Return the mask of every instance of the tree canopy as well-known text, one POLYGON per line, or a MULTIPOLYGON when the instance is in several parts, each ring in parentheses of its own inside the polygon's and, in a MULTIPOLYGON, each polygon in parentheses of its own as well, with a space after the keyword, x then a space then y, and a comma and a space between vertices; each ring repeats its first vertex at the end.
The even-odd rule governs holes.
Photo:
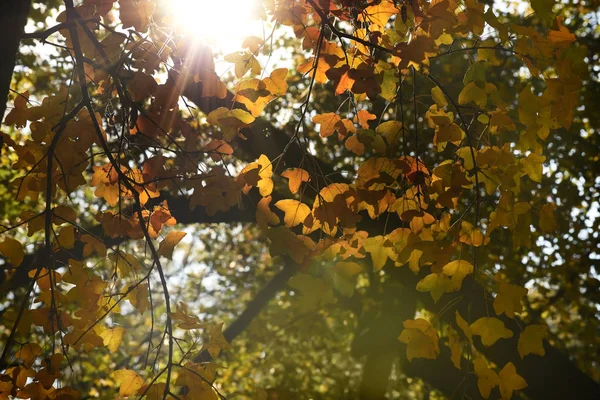
MULTIPOLYGON (((46 399, 111 398, 182 399, 281 399, 600 398, 599 163, 599 37, 597 1, 371 0, 253 0, 253 19, 263 33, 240 38, 233 51, 222 51, 183 27, 173 8, 187 4, 168 0, 12 0, 0 4, 0 113, 2 117, 0 170, 0 398, 46 399)), ((206 2, 192 20, 208 25, 213 5, 206 2)))

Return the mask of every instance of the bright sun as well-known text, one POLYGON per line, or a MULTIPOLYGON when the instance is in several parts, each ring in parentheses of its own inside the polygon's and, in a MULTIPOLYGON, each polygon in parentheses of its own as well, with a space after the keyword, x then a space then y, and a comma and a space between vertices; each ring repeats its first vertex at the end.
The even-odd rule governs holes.
POLYGON ((174 22, 185 32, 196 40, 201 40, 207 44, 224 52, 233 50, 241 45, 242 38, 252 35, 256 35, 261 31, 260 23, 257 19, 258 0, 171 0, 174 22))

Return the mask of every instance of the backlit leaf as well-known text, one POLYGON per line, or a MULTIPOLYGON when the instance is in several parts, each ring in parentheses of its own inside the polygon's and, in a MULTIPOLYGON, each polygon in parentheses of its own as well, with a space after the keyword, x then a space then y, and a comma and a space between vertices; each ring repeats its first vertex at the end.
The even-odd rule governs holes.
POLYGON ((187 234, 186 232, 178 231, 170 231, 166 236, 160 243, 157 252, 157 254, 164 256, 169 259, 172 259, 172 255, 175 247, 187 234))
POLYGON ((513 332, 505 327, 504 323, 500 320, 494 317, 481 317, 470 325, 471 330, 473 335, 479 335, 484 346, 488 347, 494 344, 498 340, 502 338, 509 338, 513 336, 513 332))

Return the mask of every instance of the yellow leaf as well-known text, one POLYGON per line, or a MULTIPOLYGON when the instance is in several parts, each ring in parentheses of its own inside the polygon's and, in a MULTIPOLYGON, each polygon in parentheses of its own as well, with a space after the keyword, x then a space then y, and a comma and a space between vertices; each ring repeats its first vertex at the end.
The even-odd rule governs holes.
POLYGON ((403 323, 404 329, 401 333, 398 339, 403 343, 407 344, 406 353, 407 358, 410 362, 414 358, 419 358, 436 359, 439 353, 439 338, 437 332, 426 319, 418 318, 415 320, 405 320, 403 323))
POLYGON ((500 387, 500 393, 503 400, 508 400, 512 397, 513 391, 522 389, 527 387, 527 383, 521 376, 516 373, 516 369, 513 363, 509 361, 504 367, 498 374, 500 381, 499 383, 500 387))
POLYGON ((148 283, 142 283, 133 288, 129 293, 126 298, 140 313, 144 313, 146 309, 150 308, 149 293, 148 283))
POLYGON ((266 230, 268 227, 268 225, 275 225, 279 224, 280 220, 278 216, 270 210, 269 206, 272 200, 272 195, 264 197, 258 202, 255 215, 257 223, 262 229, 266 230))
POLYGON ((454 291, 459 290, 465 277, 473 272, 474 268, 472 264, 464 260, 455 260, 447 264, 443 267, 442 272, 446 275, 451 277, 451 286, 454 291))
POLYGON ((243 77, 247 72, 251 70, 252 74, 256 75, 260 73, 262 69, 259 62, 252 53, 244 52, 237 52, 226 55, 224 58, 227 62, 235 63, 235 74, 237 78, 243 77))
POLYGON ((494 317, 482 317, 470 325, 473 335, 481 335, 481 340, 484 346, 488 347, 492 345, 501 338, 510 338, 513 336, 513 332, 505 327, 504 323, 500 320, 494 317))
POLYGON ((285 213, 284 218, 284 223, 286 227, 290 228, 303 223, 306 218, 311 212, 310 208, 305 204, 293 199, 286 199, 284 200, 280 200, 274 205, 285 213))
MULTIPOLYGON (((166 383, 154 383, 146 392, 146 400, 163 400, 164 396, 164 392, 166 387, 166 383)), ((143 389, 142 387, 137 393, 142 394, 140 393, 143 389)))
POLYGON ((134 394, 142 387, 144 381, 134 370, 121 369, 121 370, 114 371, 112 375, 116 382, 120 385, 119 392, 119 396, 123 397, 127 397, 134 394))
POLYGON ((267 196, 271 194, 273 189, 273 183, 272 179, 273 171, 272 165, 270 161, 266 155, 262 154, 257 161, 260 167, 259 174, 260 179, 257 184, 260 193, 263 197, 267 196))
POLYGON ((74 247, 75 237, 75 230, 74 226, 66 226, 61 229, 59 233, 57 241, 59 246, 63 249, 71 249, 74 247))
POLYGON ((521 299, 528 294, 528 289, 515 285, 501 282, 499 284, 498 293, 495 298, 493 304, 494 309, 497 315, 504 313, 510 318, 514 318, 515 314, 522 311, 521 299))
POLYGON ((315 124, 320 124, 320 137, 325 138, 332 135, 336 129, 335 126, 341 119, 337 114, 333 113, 323 113, 325 114, 320 114, 313 117, 312 120, 315 124))
POLYGON ((530 153, 527 157, 520 160, 520 163, 525 174, 532 180, 539 183, 542 181, 543 163, 547 158, 534 153, 530 153))
POLYGON ((101 333, 100 336, 103 340, 105 346, 109 348, 109 350, 113 353, 117 351, 122 341, 125 331, 124 327, 116 327, 114 328, 108 329, 101 333))
POLYGON ((436 303, 445 292, 453 292, 451 281, 449 277, 441 273, 431 273, 419 281, 416 287, 417 290, 423 292, 429 291, 431 296, 436 303))
POLYGON ((471 328, 467 322, 460 314, 457 309, 455 313, 456 318, 456 322, 458 326, 463 332, 470 342, 472 343, 472 333, 471 328))
POLYGON ((548 327, 544 325, 528 325, 520 335, 518 341, 518 350, 521 358, 529 354, 536 354, 542 356, 546 355, 544 350, 543 341, 548 335, 548 327))
POLYGON ((36 358, 42 355, 42 348, 38 344, 34 343, 29 343, 21 348, 15 355, 15 358, 19 358, 19 359, 23 360, 23 364, 28 367, 32 366, 36 358))
POLYGON ((302 182, 310 182, 310 176, 308 172, 301 168, 290 168, 283 172, 280 176, 287 178, 289 181, 289 189, 293 194, 297 193, 299 189, 302 182))
POLYGON ((453 364, 457 369, 461 369, 462 351, 462 347, 458 333, 451 328, 449 328, 448 335, 450 351, 451 351, 451 360, 453 364))
POLYGON ((157 251, 158 255, 162 255, 171 260, 174 248, 187 234, 186 232, 178 231, 170 231, 166 236, 161 242, 157 251))
POLYGON ((272 95, 279 96, 285 95, 287 91, 288 86, 286 80, 288 72, 288 68, 278 68, 273 71, 268 78, 262 79, 265 84, 266 88, 272 95))
POLYGON ((431 95, 433 99, 438 106, 438 107, 443 108, 447 106, 448 102, 440 87, 436 86, 435 87, 431 89, 431 95))
POLYGON ((474 371, 478 378, 478 388, 483 398, 487 399, 489 396, 492 389, 496 386, 500 384, 500 379, 497 373, 493 369, 489 368, 486 361, 479 357, 474 360, 474 371))
POLYGON ((481 88, 473 81, 471 81, 465 86, 459 95, 458 101, 460 105, 465 105, 469 103, 469 102, 473 102, 479 106, 483 108, 486 106, 487 100, 487 95, 485 89, 481 88))
POLYGON ((395 249, 391 242, 387 241, 383 236, 379 235, 374 237, 370 237, 366 239, 363 245, 365 251, 371 254, 374 269, 378 271, 383 268, 389 258, 394 259, 396 258, 396 254, 395 249))
POLYGON ((554 232, 558 227, 555 217, 554 211, 556 207, 556 203, 547 203, 541 207, 539 220, 539 224, 541 232, 545 234, 554 232))
POLYGON ((4 241, 0 242, 0 254, 7 258, 10 263, 17 268, 23 261, 24 257, 24 252, 22 244, 18 241, 14 239, 10 238, 6 238, 4 241))

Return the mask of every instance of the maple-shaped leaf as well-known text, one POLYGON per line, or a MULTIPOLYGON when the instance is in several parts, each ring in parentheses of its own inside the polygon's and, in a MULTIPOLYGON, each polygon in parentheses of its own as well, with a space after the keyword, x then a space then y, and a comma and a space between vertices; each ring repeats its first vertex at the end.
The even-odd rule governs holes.
POLYGON ((247 48, 251 53, 255 53, 260 47, 264 42, 264 40, 259 37, 255 36, 250 36, 245 38, 243 42, 241 47, 243 48, 247 48))
POLYGON ((9 126, 13 125, 17 128, 23 128, 26 124, 28 118, 30 114, 30 110, 27 106, 28 101, 30 94, 27 90, 25 93, 17 94, 14 100, 14 108, 5 116, 4 123, 9 126))
POLYGON ((120 369, 112 373, 112 376, 116 382, 119 386, 119 396, 124 397, 128 397, 136 393, 142 386, 144 382, 143 378, 138 375, 135 371, 126 369, 120 369))
POLYGON ((413 320, 405 320, 403 323, 404 329, 398 338, 401 342, 407 344, 406 353, 407 358, 410 362, 414 358, 419 358, 436 359, 439 353, 439 337, 437 332, 427 320, 420 318, 413 320))
POLYGON ((235 69, 234 67, 236 77, 239 78, 243 77, 249 70, 255 75, 260 74, 262 68, 260 64, 256 58, 252 53, 246 52, 235 52, 230 54, 229 54, 224 57, 225 61, 227 61, 235 64, 235 69))
POLYGON ((500 320, 494 317, 481 317, 470 325, 471 330, 473 335, 479 335, 484 346, 488 347, 494 344, 498 340, 502 338, 510 338, 513 336, 513 332, 505 327, 504 323, 500 320))
POLYGON ((539 183, 542 181, 543 163, 546 159, 546 157, 534 153, 530 153, 526 158, 521 158, 520 162, 525 176, 525 174, 532 180, 539 183))
POLYGON ((543 344, 543 339, 547 338, 548 334, 548 327, 544 325, 528 325, 520 335, 518 341, 518 350, 521 357, 522 358, 529 354, 536 354, 541 356, 545 356, 545 350, 543 344))
POLYGON ((393 2, 384 0, 368 6, 359 15, 359 19, 366 22, 370 24, 375 24, 382 28, 384 28, 391 16, 399 13, 399 9, 393 2))
POLYGON ((282 96, 286 94, 288 86, 286 79, 288 72, 288 68, 278 68, 273 70, 269 77, 263 79, 263 82, 267 91, 269 91, 272 95, 277 96, 282 96))
POLYGON ((472 264, 467 261, 463 260, 454 260, 445 265, 442 269, 442 272, 447 276, 451 277, 452 290, 458 291, 460 288, 465 277, 473 272, 474 268, 472 264))
POLYGON ((335 113, 329 112, 331 113, 326 113, 317 115, 312 118, 313 123, 320 125, 320 137, 325 138, 331 136, 334 132, 336 128, 336 124, 342 119, 335 113))
POLYGON ((471 102, 473 102, 483 109, 486 105, 487 101, 487 94, 485 89, 480 87, 474 81, 470 81, 462 90, 459 95, 458 101, 460 105, 465 105, 471 102))
POLYGON ((290 181, 288 183, 290 191, 294 194, 298 192, 299 189, 302 182, 310 182, 310 174, 302 168, 291 168, 281 173, 281 176, 286 178, 290 181))
POLYGON ((175 312, 172 312, 170 315, 173 321, 178 322, 178 328, 187 330, 204 328, 206 325, 200 321, 201 320, 197 317, 189 314, 188 308, 186 304, 180 301, 176 306, 175 312))
POLYGON ((558 17, 556 20, 556 24, 558 28, 557 30, 550 30, 548 34, 548 40, 552 43, 567 46, 576 41, 576 36, 572 33, 565 27, 562 25, 562 21, 563 17, 558 17))
POLYGON ((147 283, 141 283, 132 289, 129 293, 126 298, 142 315, 145 311, 147 309, 151 306, 149 298, 149 288, 147 283))
POLYGON ((104 341, 104 345, 113 353, 117 351, 119 347, 122 342, 125 331, 124 327, 117 327, 108 329, 101 333, 100 336, 104 341))
POLYGON ((369 129, 369 121, 377 119, 376 115, 375 115, 371 113, 366 110, 360 110, 354 118, 355 122, 358 122, 363 129, 369 129))
POLYGON ((264 230, 268 229, 268 225, 276 225, 280 223, 279 217, 273 212, 271 210, 269 206, 272 200, 272 196, 266 196, 261 199, 258 203, 256 209, 255 217, 257 222, 260 227, 264 230))
POLYGON ((222 129, 225 140, 229 141, 233 139, 239 131, 241 129, 248 126, 255 121, 255 117, 246 111, 238 108, 231 110, 224 107, 219 107, 209 113, 206 120, 210 124, 218 126, 222 129))
POLYGON ((171 260, 175 246, 188 234, 182 231, 170 231, 166 236, 160 243, 157 252, 158 255, 162 255, 171 260))
POLYGON ((527 295, 528 291, 527 289, 519 286, 503 282, 499 282, 498 291, 493 303, 494 310, 498 316, 504 313, 510 318, 514 318, 516 312, 518 313, 522 311, 521 299, 527 295))
POLYGON ((31 367, 35 361, 36 358, 42 355, 43 352, 41 347, 36 343, 28 343, 19 349, 15 354, 15 358, 21 359, 26 367, 31 367))
POLYGON ((508 362, 498 374, 499 379, 500 391, 501 396, 503 400, 508 400, 512 397, 513 391, 522 389, 527 387, 527 383, 521 376, 517 374, 515 366, 512 362, 508 362))
POLYGON ((18 241, 12 238, 7 238, 0 243, 0 255, 5 256, 13 266, 17 267, 23 262, 24 256, 24 252, 22 244, 18 241))
POLYGON ((287 228, 291 228, 304 222, 308 215, 311 214, 311 209, 307 205, 296 200, 290 199, 286 199, 278 201, 278 202, 274 205, 285 213, 284 218, 284 223, 287 228))
POLYGON ((373 262, 373 268, 378 271, 384 267, 388 259, 396 259, 396 253, 394 245, 384 237, 380 235, 372 237, 368 237, 363 244, 364 250, 370 254, 373 262))
POLYGON ((217 358, 221 351, 228 348, 229 344, 222 332, 223 323, 219 323, 211 326, 208 330, 208 343, 203 344, 201 351, 207 350, 212 358, 217 358))
POLYGON ((416 290, 423 292, 429 292, 434 301, 437 302, 445 292, 449 292, 453 291, 453 286, 451 281, 449 277, 444 274, 440 273, 431 273, 422 279, 417 283, 416 290))
POLYGON ((474 371, 477 376, 478 380, 478 388, 482 397, 486 399, 489 398, 492 389, 496 386, 500 384, 500 379, 497 373, 487 365, 486 361, 481 358, 482 357, 477 357, 474 362, 474 371))

